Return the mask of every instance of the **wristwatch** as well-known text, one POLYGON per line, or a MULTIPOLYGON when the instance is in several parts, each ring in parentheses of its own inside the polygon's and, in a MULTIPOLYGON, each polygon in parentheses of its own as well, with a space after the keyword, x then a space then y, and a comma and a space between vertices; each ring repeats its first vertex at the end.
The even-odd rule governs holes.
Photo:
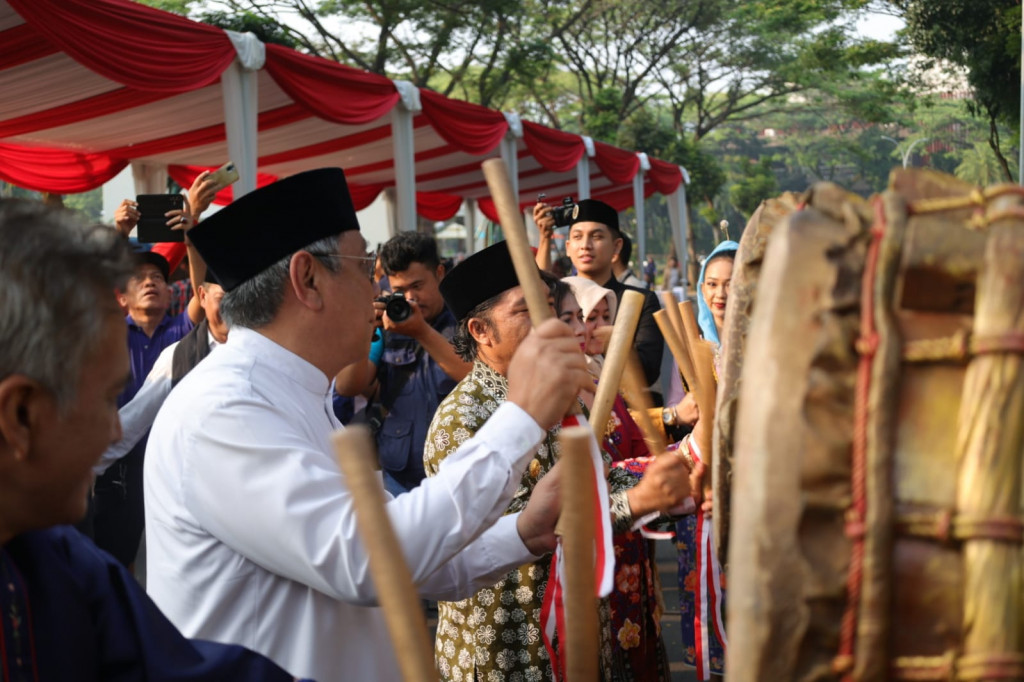
POLYGON ((662 416, 663 424, 670 427, 676 425, 677 421, 677 416, 674 408, 668 407, 664 407, 662 410, 662 416))

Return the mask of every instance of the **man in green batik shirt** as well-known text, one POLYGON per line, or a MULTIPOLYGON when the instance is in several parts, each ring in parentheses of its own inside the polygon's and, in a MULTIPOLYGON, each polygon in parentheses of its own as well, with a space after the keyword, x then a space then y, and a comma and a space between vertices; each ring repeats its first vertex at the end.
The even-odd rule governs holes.
MULTIPOLYGON (((424 449, 424 465, 428 477, 436 475, 444 460, 477 431, 507 397, 506 370, 514 352, 531 328, 529 313, 505 243, 500 242, 468 258, 444 279, 440 288, 448 306, 459 320, 453 342, 461 358, 474 363, 471 371, 441 403, 430 425, 424 449)), ((550 661, 541 636, 541 607, 549 573, 550 555, 511 571, 492 587, 480 590, 473 597, 457 602, 440 602, 435 652, 441 679, 457 682, 529 682, 554 679, 550 661)), ((688 474, 682 458, 670 457, 638 482, 623 470, 613 469, 609 475, 614 530, 630 529, 635 520, 649 513, 669 509, 683 501, 679 493, 688 474)), ((553 467, 558 456, 557 427, 549 431, 523 476, 506 514, 523 509, 539 479, 553 467)), ((619 679, 613 661, 606 600, 602 602, 601 678, 608 681, 619 679)))

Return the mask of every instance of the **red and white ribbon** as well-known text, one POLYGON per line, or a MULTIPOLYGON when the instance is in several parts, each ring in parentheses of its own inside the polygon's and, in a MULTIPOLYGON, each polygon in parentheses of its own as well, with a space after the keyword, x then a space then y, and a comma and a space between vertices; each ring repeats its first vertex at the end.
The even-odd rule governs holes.
MULTIPOLYGON (((612 541, 612 524, 609 493, 604 471, 604 465, 596 438, 590 437, 590 446, 594 492, 594 520, 596 532, 594 569, 595 575, 596 596, 600 598, 609 595, 614 585, 614 568, 615 556, 612 541)), ((556 679, 564 679, 565 620, 562 587, 564 580, 564 563, 560 538, 553 557, 541 612, 541 628, 545 646, 549 654, 556 679), (553 644, 556 631, 561 634, 561 652, 555 650, 553 644)), ((569 415, 562 420, 562 428, 585 426, 590 430, 586 419, 581 415, 569 415)))
MULTIPOLYGON (((695 598, 696 605, 694 623, 695 645, 695 666, 700 680, 709 680, 711 675, 710 664, 710 633, 714 632, 722 646, 723 657, 727 646, 726 634, 722 612, 721 570, 714 547, 711 519, 706 519, 702 509, 697 509, 697 544, 696 569, 698 577, 695 598)), ((688 438, 690 455, 697 461, 703 461, 700 452, 693 438, 688 438)))

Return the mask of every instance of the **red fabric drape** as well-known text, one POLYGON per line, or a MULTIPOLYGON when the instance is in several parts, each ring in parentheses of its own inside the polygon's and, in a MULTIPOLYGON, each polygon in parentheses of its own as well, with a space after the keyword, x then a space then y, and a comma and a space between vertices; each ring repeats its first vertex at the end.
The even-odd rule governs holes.
POLYGON ((595 161, 602 173, 616 184, 624 184, 631 183, 633 178, 639 170, 640 161, 635 153, 601 142, 595 141, 595 161))
POLYGON ((675 192, 683 180, 681 172, 678 165, 673 164, 653 158, 649 158, 651 168, 647 174, 647 181, 660 193, 666 195, 675 192))
MULTIPOLYGON (((356 210, 362 210, 371 204, 386 186, 381 184, 365 185, 349 182, 348 187, 356 210)), ((212 167, 170 165, 167 173, 181 186, 187 188, 191 186, 198 174, 205 170, 216 170, 212 167)), ((218 193, 214 203, 220 205, 227 205, 234 199, 231 186, 218 193)), ((257 173, 257 187, 262 187, 281 179, 277 176, 265 173, 257 173)))
MULTIPOLYGON (((618 211, 622 211, 634 205, 633 191, 632 187, 628 187, 593 195, 593 198, 600 200, 610 205, 618 211)), ((644 194, 645 199, 655 193, 655 188, 649 183, 645 183, 644 194)))
POLYGON ((177 268, 187 253, 187 248, 185 244, 180 242, 160 242, 152 244, 151 251, 162 255, 168 262, 169 266, 169 270, 172 274, 177 268))
POLYGON ((485 217, 492 222, 499 223, 499 217, 493 199, 489 197, 482 197, 477 201, 478 207, 485 217))
POLYGON ((324 59, 299 53, 279 45, 267 44, 266 49, 266 70, 282 90, 295 100, 323 119, 342 124, 363 124, 379 118, 390 111, 398 101, 400 97, 392 82, 387 78, 324 59))
POLYGON ((546 169, 553 172, 566 172, 573 169, 585 152, 585 147, 582 139, 577 135, 550 128, 528 121, 523 121, 524 141, 530 153, 546 169))
POLYGON ((41 35, 29 24, 22 24, 0 33, 0 70, 5 70, 57 53, 57 48, 43 39, 41 35))
POLYGON ((28 147, 17 145, 0 144, 0 178, 15 185, 34 190, 62 194, 85 192, 96 188, 112 178, 128 165, 128 161, 105 154, 83 154, 67 151, 28 147))
POLYGON ((462 204, 462 196, 429 192, 416 192, 416 211, 419 216, 434 221, 445 221, 455 216, 462 204))
POLYGON ((138 90, 168 95, 194 90, 216 82, 235 57, 235 49, 227 36, 221 29, 192 21, 182 17, 124 0, 7 0, 9 5, 46 40, 86 67, 107 78, 138 90))
POLYGON ((129 88, 123 87, 103 94, 72 102, 46 110, 32 113, 0 122, 0 138, 20 135, 49 128, 63 126, 117 112, 127 108, 144 105, 174 95, 163 93, 148 93, 135 91, 129 88))
POLYGON ((477 155, 486 154, 494 149, 508 130, 508 125, 503 114, 471 103, 449 99, 437 93, 426 90, 421 90, 422 115, 428 119, 431 125, 448 144, 466 153, 477 155))
MULTIPOLYGON (((169 165, 167 174, 179 185, 184 188, 189 188, 200 173, 206 170, 214 171, 216 167, 169 165)), ((227 205, 233 201, 233 190, 231 185, 219 191, 213 203, 219 205, 227 205)), ((276 181, 278 177, 274 175, 257 172, 257 187, 263 187, 276 181)))
MULTIPOLYGON (((499 216, 492 198, 488 197, 482 197, 477 200, 478 207, 487 219, 495 223, 500 223, 499 216)), ((527 207, 531 207, 535 204, 528 202, 524 203, 520 202, 520 210, 524 211, 527 207)))
POLYGON ((386 187, 382 184, 376 184, 364 185, 356 183, 348 182, 349 193, 352 199, 355 210, 362 210, 369 206, 386 187))

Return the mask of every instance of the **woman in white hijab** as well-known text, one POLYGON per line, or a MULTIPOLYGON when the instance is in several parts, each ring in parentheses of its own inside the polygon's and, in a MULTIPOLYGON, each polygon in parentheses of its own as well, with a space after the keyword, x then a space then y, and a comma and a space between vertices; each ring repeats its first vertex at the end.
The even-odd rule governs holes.
MULTIPOLYGON (((615 588, 609 597, 612 630, 614 679, 627 679, 639 682, 668 682, 671 676, 659 624, 661 613, 654 560, 647 542, 641 531, 617 532, 613 538, 616 553, 615 588)), ((569 285, 571 293, 554 303, 559 316, 576 331, 595 380, 599 377, 605 348, 617 308, 615 293, 581 277, 567 277, 561 280, 569 285)), ((637 478, 642 475, 650 454, 639 429, 628 412, 622 398, 617 396, 601 445, 618 468, 637 478)))

